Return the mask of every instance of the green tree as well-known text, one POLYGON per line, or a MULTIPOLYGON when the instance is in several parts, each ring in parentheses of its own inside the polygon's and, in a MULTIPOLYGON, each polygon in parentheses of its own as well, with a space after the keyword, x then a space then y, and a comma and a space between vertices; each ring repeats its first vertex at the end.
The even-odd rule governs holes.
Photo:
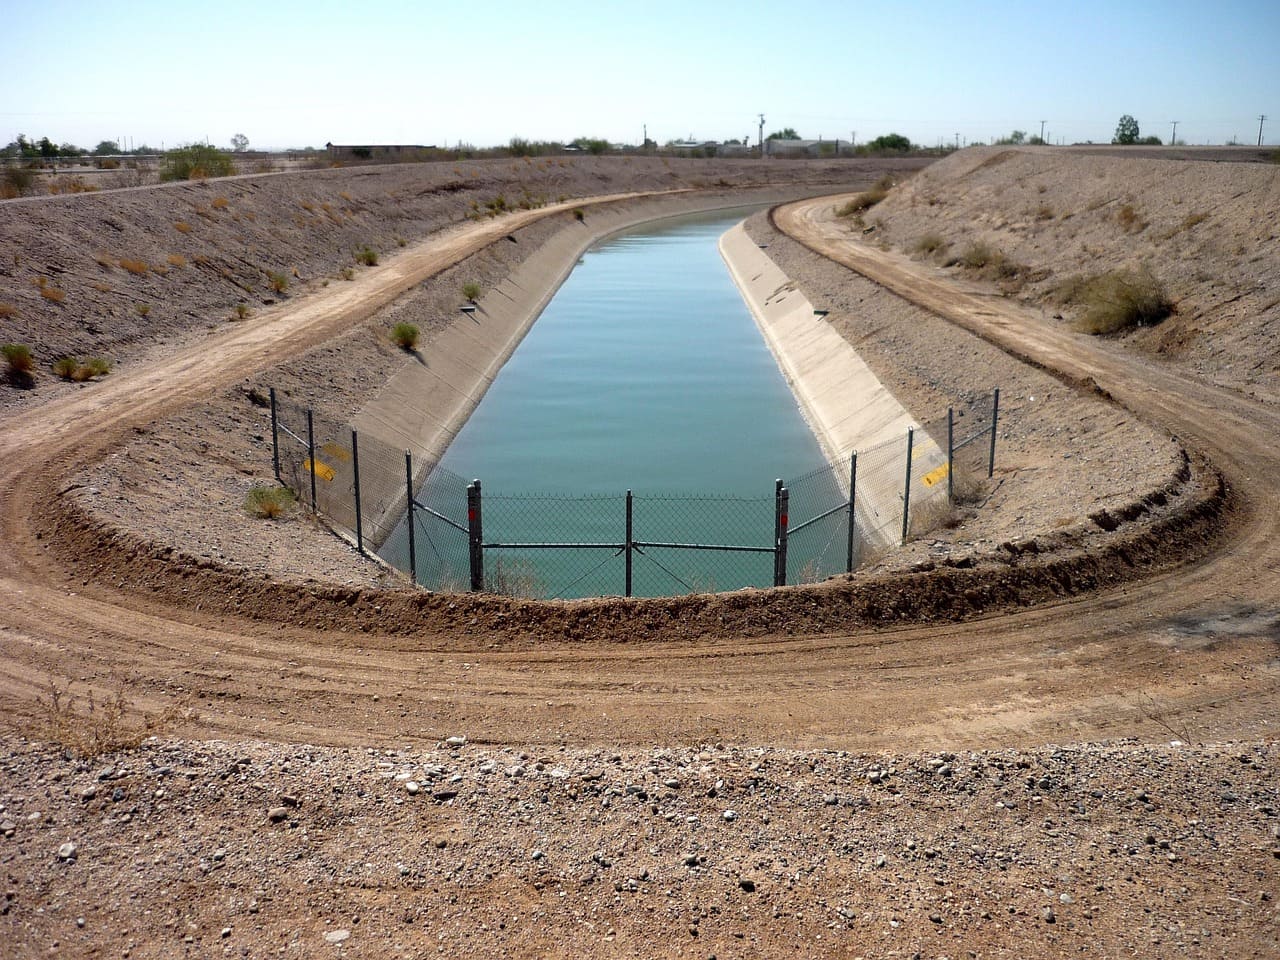
POLYGON ((599 138, 579 137, 573 141, 573 145, 594 155, 599 155, 607 152, 609 148, 609 144, 608 140, 599 138))
POLYGON ((228 176, 236 171, 230 154, 206 144, 191 144, 168 151, 161 160, 160 177, 162 181, 184 180, 228 176))
POLYGON ((99 156, 120 154, 119 144, 115 141, 109 140, 99 141, 92 154, 99 156))
POLYGON ((1137 143, 1140 135, 1139 124, 1131 115, 1125 114, 1119 120, 1112 143, 1117 144, 1131 145, 1137 143))
POLYGON ((240 153, 246 151, 249 145, 249 140, 247 136, 242 133, 237 133, 231 138, 230 143, 234 152, 240 153))
POLYGON ((911 141, 905 136, 895 133, 877 137, 866 145, 867 149, 872 152, 906 152, 912 149, 911 141))
POLYGON ((801 138, 797 131, 791 127, 784 128, 784 129, 770 133, 766 138, 768 140, 800 140, 801 138))

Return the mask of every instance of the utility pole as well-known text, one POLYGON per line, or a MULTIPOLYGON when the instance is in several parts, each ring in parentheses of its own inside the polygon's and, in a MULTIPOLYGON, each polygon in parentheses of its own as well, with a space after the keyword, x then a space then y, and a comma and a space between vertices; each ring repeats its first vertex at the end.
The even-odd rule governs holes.
POLYGON ((1044 142, 1044 137, 1045 125, 1047 121, 1042 119, 1040 122, 1041 123, 1040 140, 1043 145, 1044 142))
POLYGON ((1262 146, 1263 140, 1263 124, 1267 117, 1266 115, 1260 115, 1259 117, 1260 125, 1259 123, 1258 146, 1262 146))
POLYGON ((764 159, 763 140, 763 129, 765 121, 764 113, 759 113, 758 144, 761 159, 764 159))
POLYGON ((1172 125, 1172 133, 1170 142, 1170 146, 1176 146, 1176 128, 1179 122, 1178 120, 1173 120, 1175 121, 1171 121, 1172 125))
POLYGON ((647 122, 641 126, 643 126, 643 132, 642 149, 647 148, 648 141, 647 132, 647 122))
POLYGON ((955 131, 955 147, 958 151, 960 148, 960 141, 959 143, 960 133, 955 131))

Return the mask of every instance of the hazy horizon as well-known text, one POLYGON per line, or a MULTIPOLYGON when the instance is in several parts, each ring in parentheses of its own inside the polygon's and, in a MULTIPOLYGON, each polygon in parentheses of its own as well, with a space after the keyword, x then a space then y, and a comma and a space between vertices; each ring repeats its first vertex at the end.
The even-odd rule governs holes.
POLYGON ((1280 69, 1272 48, 1280 32, 1280 5, 1232 0, 1209 7, 1194 2, 1110 3, 1094 0, 1042 9, 1002 0, 978 10, 931 2, 900 8, 860 8, 830 0, 798 0, 790 5, 652 2, 642 9, 572 0, 535 6, 495 0, 481 9, 394 0, 366 10, 332 2, 259 4, 227 0, 212 13, 142 0, 123 9, 64 0, 9 10, 0 100, 0 144, 22 134, 91 147, 105 139, 167 147, 203 140, 225 148, 241 132, 255 149, 320 146, 327 142, 504 145, 513 137, 567 142, 581 135, 638 144, 646 132, 655 141, 757 139, 760 112, 766 133, 790 126, 805 137, 865 141, 895 131, 924 146, 992 139, 1018 129, 1052 142, 1110 142, 1121 114, 1137 117, 1143 135, 1169 140, 1172 128, 1190 144, 1256 141, 1260 115, 1267 115, 1265 143, 1280 143, 1280 69))

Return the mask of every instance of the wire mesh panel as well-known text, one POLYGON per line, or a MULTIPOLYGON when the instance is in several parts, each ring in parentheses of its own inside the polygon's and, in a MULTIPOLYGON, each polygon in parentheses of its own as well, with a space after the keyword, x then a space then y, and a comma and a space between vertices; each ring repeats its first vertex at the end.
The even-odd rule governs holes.
MULTIPOLYGON (((464 592, 470 588, 469 544, 467 530, 467 481, 437 465, 419 485, 414 494, 413 525, 413 557, 416 567, 416 583, 436 590, 464 592)), ((400 570, 411 570, 408 513, 403 511, 379 550, 379 556, 400 570)), ((407 480, 404 457, 400 454, 400 502, 404 503, 407 480)), ((363 450, 362 445, 361 487, 365 488, 363 450)))
POLYGON ((625 496, 573 497, 497 495, 485 491, 483 501, 484 581, 486 591, 538 598, 571 598, 593 596, 622 595, 625 590, 625 496))
MULTIPOLYGON (((758 498, 699 496, 634 496, 629 539, 626 495, 567 497, 485 493, 482 498, 484 590, 540 598, 622 595, 653 596, 770 586, 775 580, 777 501, 772 491, 758 498)), ((789 481, 786 583, 812 582, 855 567, 948 521, 955 503, 976 503, 988 486, 999 394, 975 396, 951 413, 856 454, 856 478, 851 477, 851 463, 824 465, 789 481), (849 530, 850 486, 855 502, 853 536, 849 530), (903 529, 905 507, 910 529, 903 529)), ((349 426, 327 421, 287 398, 275 398, 278 475, 306 507, 314 507, 401 570, 409 570, 412 551, 417 583, 439 590, 466 590, 472 586, 467 480, 440 467, 406 460, 406 454, 375 438, 355 436, 349 426), (408 488, 416 482, 410 528, 408 488)))
POLYGON ((637 545, 633 554, 633 596, 654 596, 772 586, 774 575, 775 496, 755 498, 636 496, 633 509, 633 535, 637 545))
POLYGON ((850 466, 825 465, 787 482, 789 493, 789 525, 787 567, 787 584, 814 582, 847 570, 849 566, 849 514, 848 491, 850 480, 850 466))

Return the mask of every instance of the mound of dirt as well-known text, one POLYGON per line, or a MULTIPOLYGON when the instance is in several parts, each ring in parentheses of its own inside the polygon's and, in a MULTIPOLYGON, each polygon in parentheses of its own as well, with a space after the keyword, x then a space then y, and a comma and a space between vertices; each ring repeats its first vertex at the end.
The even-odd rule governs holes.
MULTIPOLYGON (((1174 314, 1158 325, 1134 330, 1119 338, 1130 348, 1177 363, 1199 377, 1272 404, 1280 399, 1280 165, 1156 159, 1135 154, 1097 156, 1051 148, 983 148, 961 150, 897 186, 862 217, 869 236, 909 253, 947 264, 980 243, 1005 260, 1007 277, 1000 283, 1006 292, 1070 324, 1082 311, 1071 300, 1071 289, 1085 279, 1114 270, 1145 267, 1155 275, 1174 304, 1174 314)), ((947 269, 964 275, 959 265, 947 269)))

